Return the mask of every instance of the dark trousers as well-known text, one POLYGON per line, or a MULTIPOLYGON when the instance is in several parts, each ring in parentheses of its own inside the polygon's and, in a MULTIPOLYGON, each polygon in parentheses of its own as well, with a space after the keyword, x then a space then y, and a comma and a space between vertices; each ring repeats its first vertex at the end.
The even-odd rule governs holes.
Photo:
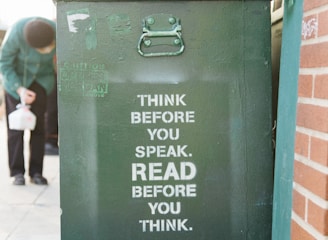
MULTIPOLYGON (((33 176, 36 172, 42 174, 43 168, 44 147, 45 139, 45 124, 44 117, 46 109, 46 102, 47 98, 45 90, 37 83, 34 83, 28 88, 36 93, 36 100, 32 104, 30 110, 37 116, 37 121, 35 129, 31 131, 29 147, 30 148, 29 167, 29 176, 33 176)), ((16 105, 20 103, 20 102, 7 93, 5 93, 6 109, 7 120, 8 142, 8 148, 10 176, 14 176, 20 173, 25 174, 24 159, 24 131, 13 130, 9 129, 8 119, 8 115, 16 109, 16 105)))
MULTIPOLYGON (((52 145, 57 146, 58 144, 58 115, 57 94, 57 81, 56 81, 55 82, 54 89, 48 97, 47 101, 46 122, 45 123, 46 129, 45 127, 46 133, 46 143, 50 143, 52 145)), ((55 81, 56 77, 55 75, 55 81)))

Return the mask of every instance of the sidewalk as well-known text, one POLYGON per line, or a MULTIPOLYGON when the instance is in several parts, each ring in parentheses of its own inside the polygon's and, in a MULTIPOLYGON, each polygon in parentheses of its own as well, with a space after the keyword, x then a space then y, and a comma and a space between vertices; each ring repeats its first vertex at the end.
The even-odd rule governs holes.
MULTIPOLYGON (((4 118, 0 118, 0 240, 60 240, 60 215, 59 192, 59 156, 45 156, 44 165, 44 170, 43 174, 48 180, 49 186, 38 186, 30 183, 30 180, 25 173, 26 186, 14 186, 12 183, 13 179, 9 177, 7 154, 6 131, 4 118)), ((26 136, 25 140, 26 144, 28 140, 26 136)))

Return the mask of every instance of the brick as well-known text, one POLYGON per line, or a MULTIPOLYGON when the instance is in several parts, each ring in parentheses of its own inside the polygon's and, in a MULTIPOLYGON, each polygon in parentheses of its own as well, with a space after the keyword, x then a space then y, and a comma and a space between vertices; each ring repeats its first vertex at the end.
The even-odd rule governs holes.
POLYGON ((300 226, 293 220, 292 219, 291 226, 291 240, 317 240, 312 236, 305 230, 300 226))
POLYGON ((328 200, 328 176, 316 170, 297 161, 295 161, 294 164, 294 181, 310 191, 316 195, 323 199, 328 200))
POLYGON ((313 76, 311 75, 301 75, 299 76, 298 89, 298 96, 300 97, 304 97, 311 98, 312 96, 313 81, 313 76))
POLYGON ((324 42, 320 43, 305 45, 301 47, 300 58, 300 67, 303 68, 313 68, 324 67, 328 67, 328 63, 327 59, 328 53, 328 42, 324 42))
POLYGON ((315 78, 314 95, 315 98, 328 99, 328 75, 317 75, 315 78))
POLYGON ((293 190, 293 209, 296 214, 304 220, 305 220, 305 208, 306 200, 304 196, 295 190, 293 190))
POLYGON ((328 233, 328 211, 327 209, 323 209, 311 201, 309 201, 308 206, 308 223, 312 225, 315 228, 322 234, 327 237, 328 233))
POLYGON ((328 0, 304 0, 303 6, 304 12, 321 6, 328 4, 328 0))
POLYGON ((316 38, 318 33, 318 22, 317 15, 309 15, 311 16, 304 17, 302 23, 302 40, 306 40, 316 38))
POLYGON ((323 36, 328 35, 328 11, 324 11, 324 12, 319 13, 318 18, 318 37, 319 37, 323 36))
POLYGON ((303 127, 323 132, 328 133, 328 108, 309 104, 303 104, 299 103, 297 107, 297 125, 303 127))
POLYGON ((310 158, 310 159, 318 163, 328 167, 328 141, 312 137, 311 142, 310 153, 311 151, 310 158))
POLYGON ((297 132, 296 131, 295 142, 295 153, 299 154, 305 157, 308 157, 309 139, 309 136, 305 134, 297 132))

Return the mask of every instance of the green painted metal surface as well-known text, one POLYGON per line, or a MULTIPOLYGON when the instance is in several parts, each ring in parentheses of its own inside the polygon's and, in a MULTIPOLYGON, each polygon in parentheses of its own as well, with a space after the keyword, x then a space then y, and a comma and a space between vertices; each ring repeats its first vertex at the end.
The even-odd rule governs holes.
POLYGON ((303 11, 303 1, 285 1, 284 11, 283 26, 280 75, 279 90, 277 129, 276 145, 274 193, 273 218, 272 240, 289 240, 291 231, 292 196, 294 149, 296 122, 297 92, 298 86, 299 62, 301 39, 301 31, 303 11))
MULTIPOLYGON (((107 3, 57 2, 58 35, 57 42, 60 131, 62 240, 112 240, 165 240, 169 239, 190 240, 245 239, 254 240, 270 239, 271 233, 272 194, 271 98, 270 13, 269 2, 260 1, 240 2, 235 1, 217 2, 155 2, 107 3), (181 33, 185 48, 182 53, 176 56, 144 57, 138 51, 138 44, 143 32, 143 20, 152 15, 155 21, 150 21, 152 31, 160 31, 165 24, 161 21, 168 15, 180 19, 181 33)), ((147 48, 144 40, 142 47, 147 51, 158 53, 176 51, 176 37, 164 37, 151 35, 151 45, 147 48)))

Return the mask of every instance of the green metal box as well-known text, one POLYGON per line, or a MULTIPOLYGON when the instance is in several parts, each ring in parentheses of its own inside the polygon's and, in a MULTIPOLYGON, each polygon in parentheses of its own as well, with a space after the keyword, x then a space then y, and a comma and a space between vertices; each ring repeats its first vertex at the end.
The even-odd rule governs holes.
POLYGON ((57 42, 61 178, 60 188, 62 213, 61 222, 62 240, 230 240, 268 240, 271 235, 273 169, 272 151, 271 106, 270 1, 57 1, 57 42))

